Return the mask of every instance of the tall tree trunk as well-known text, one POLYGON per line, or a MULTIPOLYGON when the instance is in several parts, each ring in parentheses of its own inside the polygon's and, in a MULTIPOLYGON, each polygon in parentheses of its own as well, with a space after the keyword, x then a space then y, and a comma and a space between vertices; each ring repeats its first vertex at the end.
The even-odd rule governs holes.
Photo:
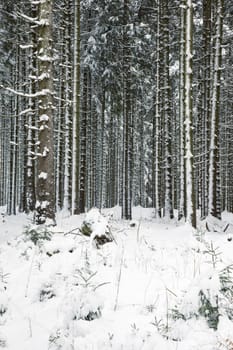
POLYGON ((38 95, 39 99, 38 106, 38 122, 39 130, 38 137, 39 141, 37 167, 37 191, 36 214, 36 220, 37 224, 42 224, 47 222, 47 219, 52 219, 53 223, 55 222, 55 198, 54 194, 55 190, 54 175, 53 133, 53 116, 54 112, 53 99, 53 77, 52 73, 53 65, 52 42, 52 12, 53 0, 40 0, 38 7, 38 48, 37 52, 38 68, 38 95))
POLYGON ((88 110, 88 92, 90 72, 89 71, 89 67, 85 67, 84 69, 83 76, 83 85, 82 108, 82 113, 80 133, 80 171, 79 204, 79 213, 83 213, 85 212, 86 202, 86 182, 87 168, 86 170, 87 162, 87 132, 88 110))
POLYGON ((222 49, 221 47, 222 43, 223 12, 223 0, 216 0, 216 8, 217 12, 216 17, 216 25, 214 55, 214 66, 212 94, 211 117, 210 149, 209 162, 209 204, 208 213, 212 215, 217 218, 221 219, 221 209, 220 186, 220 170, 219 147, 219 115, 220 109, 221 71, 222 49))
POLYGON ((185 182, 185 178, 184 145, 184 116, 185 104, 184 87, 185 83, 184 79, 185 65, 184 67, 185 61, 185 0, 182 0, 181 12, 180 27, 180 59, 179 82, 179 105, 180 133, 179 135, 180 141, 180 194, 179 199, 180 197, 179 206, 179 219, 185 216, 186 218, 186 206, 185 208, 186 200, 186 195, 185 191, 186 189, 185 182))
POLYGON ((71 113, 70 103, 71 97, 70 90, 71 92, 71 67, 72 61, 70 56, 71 48, 71 33, 70 28, 71 24, 70 21, 71 5, 69 0, 64 1, 65 10, 64 22, 65 26, 65 55, 64 59, 65 69, 65 107, 64 111, 65 123, 64 127, 65 129, 65 139, 64 162, 64 186, 63 193, 64 191, 63 204, 63 209, 68 212, 71 208, 71 200, 70 192, 71 174, 71 133, 72 128, 71 113))
POLYGON ((191 223, 194 228, 196 227, 196 208, 195 201, 194 178, 193 155, 192 123, 193 113, 192 98, 193 100, 192 91, 192 63, 193 51, 192 47, 193 29, 193 7, 192 0, 186 0, 185 33, 185 112, 185 119, 184 123, 185 133, 185 176, 186 192, 186 217, 187 221, 191 223))
POLYGON ((129 37, 128 31, 129 25, 129 0, 124 0, 124 17, 123 40, 123 107, 123 135, 124 133, 123 142, 123 193, 122 214, 122 218, 127 220, 131 220, 132 216, 132 192, 131 194, 132 170, 131 164, 132 160, 132 146, 131 142, 132 140, 131 136, 132 128, 131 98, 131 81, 130 64, 131 56, 129 37))
MULTIPOLYGON (((35 207, 36 198, 35 187, 35 123, 36 107, 36 103, 35 98, 29 97, 29 111, 27 117, 27 140, 26 163, 26 172, 25 176, 26 198, 25 208, 26 212, 34 211, 35 207)), ((30 59, 29 57, 30 63, 29 72, 30 76, 29 91, 33 96, 36 92, 36 84, 35 80, 36 70, 37 69, 36 65, 37 37, 35 28, 31 28, 31 37, 30 59)), ((32 18, 36 18, 37 13, 36 9, 36 5, 32 4, 32 10, 31 12, 32 18)))
POLYGON ((160 0, 158 0, 157 5, 157 24, 156 33, 157 37, 156 42, 156 82, 155 105, 155 114, 153 120, 153 129, 154 161, 153 168, 154 168, 153 191, 153 205, 155 208, 155 213, 157 217, 158 213, 161 217, 161 195, 160 188, 161 166, 161 159, 160 148, 161 142, 160 135, 161 129, 160 106, 160 98, 161 94, 160 89, 161 84, 160 82, 161 60, 161 27, 160 29, 161 23, 161 7, 160 0))
POLYGON ((72 205, 72 214, 77 214, 79 211, 79 161, 80 163, 79 156, 79 139, 80 107, 80 0, 75 0, 74 9, 74 85, 73 92, 74 96, 73 105, 73 138, 72 142, 73 146, 72 151, 72 161, 73 159, 72 168, 72 201, 71 199, 72 205))
POLYGON ((163 84, 164 114, 164 124, 165 128, 164 132, 165 136, 165 185, 165 192, 164 215, 172 219, 174 216, 173 212, 172 193, 172 151, 171 128, 171 99, 170 101, 171 93, 171 85, 169 71, 169 57, 170 53, 169 44, 169 19, 168 6, 168 2, 169 1, 165 0, 162 8, 163 14, 162 13, 163 33, 163 40, 164 50, 163 59, 164 79, 163 84))
POLYGON ((201 150, 202 156, 200 157, 201 167, 201 190, 201 217, 207 216, 208 212, 208 193, 209 163, 209 159, 210 123, 210 111, 211 103, 210 99, 211 83, 211 31, 212 27, 211 23, 212 5, 212 0, 204 0, 203 3, 203 55, 202 78, 202 91, 201 122, 202 146, 201 150))

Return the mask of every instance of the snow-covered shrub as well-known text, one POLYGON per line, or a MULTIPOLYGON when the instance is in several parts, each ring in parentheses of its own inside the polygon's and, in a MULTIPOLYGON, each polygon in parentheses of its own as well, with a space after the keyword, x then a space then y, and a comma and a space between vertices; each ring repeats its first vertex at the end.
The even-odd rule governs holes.
POLYGON ((83 235, 90 237, 92 232, 92 223, 89 221, 87 221, 86 218, 83 222, 80 230, 83 235))
POLYGON ((219 315, 220 317, 219 310, 218 299, 218 295, 216 295, 215 301, 214 303, 212 302, 210 297, 208 296, 206 292, 204 292, 201 290, 199 294, 200 298, 200 301, 199 314, 205 318, 209 327, 215 330, 217 330, 218 325, 219 321, 219 315))
POLYGON ((7 306, 5 300, 4 301, 1 295, 0 302, 0 317, 1 317, 5 314, 7 310, 7 306))
POLYGON ((47 240, 47 241, 51 240, 52 236, 52 232, 47 229, 49 228, 43 225, 35 226, 37 225, 29 225, 27 226, 26 226, 23 232, 24 237, 26 241, 31 241, 36 245, 40 245, 43 241, 47 240))
POLYGON ((69 286, 69 290, 66 296, 63 304, 64 308, 64 313, 66 317, 65 323, 70 323, 71 321, 82 320, 91 321, 101 316, 101 312, 103 308, 103 300, 97 289, 105 283, 99 283, 96 278, 97 271, 92 271, 90 267, 89 258, 86 252, 84 262, 83 260, 84 265, 79 269, 75 269, 74 273, 75 283, 69 286))
POLYGON ((218 247, 214 247, 212 243, 203 242, 203 250, 198 253, 203 255, 203 261, 198 275, 195 276, 190 282, 190 284, 172 311, 171 316, 174 321, 180 320, 187 321, 187 320, 204 318, 206 321, 209 328, 217 330, 221 316, 226 315, 231 321, 233 318, 233 265, 230 265, 223 268, 223 263, 220 257, 221 253, 218 247))
POLYGON ((194 313, 189 313, 187 314, 181 311, 180 310, 178 305, 174 305, 176 306, 171 310, 171 315, 172 319, 176 321, 177 320, 182 320, 187 321, 189 319, 193 317, 197 317, 198 316, 197 313, 193 312, 194 313))
POLYGON ((221 289, 220 290, 223 297, 221 301, 221 304, 224 310, 230 320, 233 320, 233 266, 232 264, 227 266, 219 272, 219 277, 221 285, 221 289))
POLYGON ((101 316, 101 311, 103 307, 103 304, 101 299, 98 293, 91 288, 90 287, 84 288, 81 286, 76 289, 75 293, 71 293, 70 297, 72 310, 71 308, 72 318, 72 320, 82 320, 91 321, 101 316))
POLYGON ((193 319, 199 319, 203 317, 206 321, 209 327, 215 330, 217 329, 219 320, 220 312, 219 304, 220 296, 220 284, 219 277, 215 270, 211 269, 203 271, 203 275, 196 277, 190 284, 187 290, 183 294, 181 298, 175 306, 172 311, 171 316, 174 321, 180 320, 187 321, 193 319))
POLYGON ((167 336, 168 329, 168 325, 164 324, 164 322, 160 319, 158 319, 155 315, 154 320, 151 324, 155 327, 158 333, 163 336, 167 336))
POLYGON ((51 299, 56 296, 56 294, 53 287, 51 283, 44 283, 41 287, 41 288, 39 292, 39 299, 42 303, 42 301, 47 301, 45 300, 51 299))
POLYGON ((103 307, 103 301, 96 289, 101 285, 95 281, 95 277, 97 273, 86 268, 81 270, 77 270, 76 275, 78 284, 76 288, 74 293, 71 293, 71 300, 73 300, 73 315, 72 319, 75 320, 81 319, 84 320, 91 321, 101 316, 101 311, 103 307))
POLYGON ((0 325, 4 324, 6 320, 6 315, 8 308, 8 304, 7 285, 7 278, 8 274, 5 274, 0 268, 0 325))
POLYGON ((98 209, 94 208, 87 213, 84 220, 83 221, 80 229, 81 233, 85 235, 90 237, 92 233, 94 230, 96 223, 101 222, 103 223, 103 231, 105 231, 106 224, 107 224, 106 220, 101 214, 98 209))
POLYGON ((48 349, 53 350, 62 350, 62 345, 63 345, 61 341, 61 332, 60 330, 56 330, 56 332, 51 334, 49 337, 49 342, 48 340, 49 344, 48 349))
POLYGON ((103 308, 103 301, 101 297, 98 292, 91 287, 90 286, 86 287, 78 285, 79 286, 73 286, 71 290, 67 294, 63 303, 62 309, 65 316, 64 321, 65 324, 68 329, 71 322, 81 320, 91 321, 97 318, 101 317, 101 312, 103 308))
POLYGON ((0 325, 3 325, 4 324, 6 320, 6 316, 7 308, 6 304, 1 303, 0 306, 0 325))
POLYGON ((6 292, 5 290, 1 292, 0 293, 0 325, 1 325, 5 324, 7 316, 8 306, 8 297, 6 292))
POLYGON ((7 347, 7 343, 4 337, 0 335, 0 348, 6 348, 7 347))
POLYGON ((58 329, 52 333, 51 334, 49 337, 49 342, 48 349, 51 350, 71 350, 72 348, 73 347, 69 346, 69 335, 70 337, 68 330, 64 330, 58 329))
POLYGON ((85 218, 81 226, 80 231, 83 235, 88 236, 89 236, 96 247, 99 248, 99 246, 109 242, 113 242, 113 239, 108 222, 108 219, 101 214, 98 209, 94 208, 87 213, 85 218))

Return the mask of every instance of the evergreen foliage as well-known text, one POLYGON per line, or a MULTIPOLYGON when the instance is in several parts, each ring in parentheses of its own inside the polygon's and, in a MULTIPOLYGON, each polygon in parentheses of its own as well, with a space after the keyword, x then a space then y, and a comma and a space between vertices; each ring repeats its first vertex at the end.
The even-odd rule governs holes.
POLYGON ((54 218, 55 212, 61 209, 75 213, 81 213, 93 207, 103 208, 118 205, 122 206, 122 218, 132 219, 132 206, 154 207, 157 215, 173 218, 175 209, 179 210, 179 218, 184 217, 196 227, 196 208, 203 219, 210 214, 219 219, 224 210, 233 211, 233 190, 231 175, 233 163, 232 115, 232 6, 231 1, 207 0, 193 4, 191 0, 173 1, 105 0, 91 1, 69 0, 54 0, 23 2, 9 0, 0 5, 0 84, 1 88, 0 127, 0 205, 6 205, 8 214, 16 214, 17 210, 27 212, 36 211, 36 222, 42 224, 54 218))
POLYGON ((33 225, 29 225, 25 227, 23 234, 25 238, 26 241, 31 241, 35 244, 33 245, 39 245, 44 242, 42 241, 47 241, 51 240, 52 236, 52 232, 50 231, 49 230, 47 226, 43 225, 37 226, 33 225))

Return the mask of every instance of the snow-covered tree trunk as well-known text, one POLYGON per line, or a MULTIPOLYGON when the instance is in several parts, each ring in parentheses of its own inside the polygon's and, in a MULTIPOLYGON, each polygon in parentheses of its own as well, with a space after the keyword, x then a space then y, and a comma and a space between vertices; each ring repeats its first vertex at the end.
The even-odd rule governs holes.
POLYGON ((169 21, 168 4, 167 0, 163 4, 162 8, 163 16, 162 14, 163 34, 163 43, 164 47, 163 58, 164 59, 163 64, 164 73, 163 76, 163 83, 164 123, 165 128, 164 133, 165 138, 164 142, 165 152, 165 188, 164 215, 172 219, 174 216, 173 212, 172 193, 172 151, 171 128, 171 117, 172 119, 171 110, 171 88, 169 70, 169 57, 170 53, 169 40, 169 21))
POLYGON ((216 0, 216 23, 214 55, 214 67, 212 91, 211 119, 210 123, 211 125, 210 142, 209 165, 209 199, 208 214, 210 214, 217 218, 221 219, 221 210, 220 187, 220 170, 219 147, 219 119, 220 103, 221 77, 222 41, 223 13, 223 0, 216 0))
POLYGON ((108 131, 107 132, 108 128, 109 128, 108 138, 106 143, 105 144, 105 150, 104 154, 107 165, 105 172, 106 180, 106 194, 105 192, 106 198, 105 203, 106 207, 113 207, 115 204, 115 185, 117 176, 116 167, 115 143, 116 132, 115 127, 115 123, 114 118, 115 120, 114 112, 111 110, 112 106, 111 107, 112 100, 111 102, 112 97, 111 93, 107 93, 108 98, 109 108, 107 112, 108 118, 108 123, 106 127, 105 128, 105 135, 108 131))
POLYGON ((104 189, 105 183, 104 185, 105 177, 105 169, 103 168, 106 168, 105 157, 105 122, 106 102, 106 98, 105 87, 103 87, 102 98, 101 116, 100 127, 101 128, 100 133, 100 146, 98 152, 100 152, 100 161, 99 168, 100 172, 99 181, 99 208, 101 209, 103 208, 104 198, 104 189))
POLYGON ((186 0, 185 33, 185 112, 184 126, 185 132, 185 169, 186 201, 186 217, 187 221, 191 223, 193 227, 196 227, 196 211, 195 200, 194 179, 193 156, 192 124, 193 113, 192 98, 193 100, 192 91, 192 63, 193 51, 192 47, 193 29, 193 7, 192 0, 186 0))
POLYGON ((185 210, 186 212, 185 203, 185 178, 184 155, 184 111, 185 107, 184 102, 184 74, 185 66, 184 68, 185 56, 185 3, 184 5, 185 0, 183 0, 181 6, 180 32, 180 60, 179 65, 180 63, 179 76, 179 106, 180 132, 179 136, 180 142, 180 150, 179 154, 180 158, 180 184, 179 189, 180 187, 179 202, 179 219, 185 216, 185 210))
POLYGON ((63 208, 64 202, 64 188, 65 160, 65 146, 64 148, 66 132, 65 127, 65 120, 66 98, 66 88, 68 88, 66 80, 64 78, 66 70, 65 61, 65 54, 64 50, 65 44, 65 29, 64 18, 62 15, 61 21, 61 25, 58 32, 58 42, 60 43, 59 48, 58 54, 60 59, 59 70, 59 80, 57 86, 57 92, 58 100, 56 117, 54 120, 56 129, 55 138, 56 143, 55 146, 56 153, 55 154, 55 162, 56 193, 56 210, 58 211, 63 208))
POLYGON ((130 65, 131 57, 129 34, 129 20, 130 16, 129 11, 129 0, 124 0, 124 16, 123 39, 123 101, 123 142, 123 193, 122 214, 122 218, 127 220, 131 220, 132 216, 132 195, 131 191, 132 181, 132 141, 131 137, 132 129, 132 123, 131 100, 131 78, 130 65))
MULTIPOLYGON (((9 192, 8 197, 7 210, 8 214, 16 214, 16 204, 15 200, 16 190, 16 182, 17 164, 16 166, 17 158, 17 153, 16 155, 17 147, 17 139, 18 127, 17 129, 19 110, 19 96, 15 95, 12 102, 13 106, 14 115, 11 119, 11 129, 10 152, 10 167, 9 192)), ((20 50, 19 45, 17 45, 16 61, 16 65, 14 73, 15 87, 20 86, 20 80, 19 78, 20 74, 20 54, 19 56, 20 50)))
POLYGON ((86 143, 86 178, 85 189, 86 187, 85 193, 86 191, 85 197, 86 197, 85 201, 86 201, 85 205, 87 210, 89 210, 93 205, 93 193, 92 180, 94 172, 93 161, 94 154, 93 149, 94 140, 93 139, 93 130, 92 128, 94 116, 95 111, 93 97, 92 99, 93 94, 92 77, 91 73, 91 69, 90 68, 88 81, 87 98, 87 112, 86 135, 86 140, 88 140, 86 143))
POLYGON ((71 208, 70 196, 71 164, 71 138, 70 136, 72 127, 71 114, 70 102, 71 98, 70 94, 71 80, 71 64, 72 64, 70 55, 71 49, 71 33, 70 28, 71 24, 70 21, 70 17, 71 5, 69 0, 64 1, 64 9, 65 15, 64 14, 65 33, 65 44, 64 42, 65 50, 64 64, 65 66, 65 101, 64 112, 65 124, 64 126, 65 130, 64 169, 64 186, 63 193, 64 191, 63 202, 63 209, 68 212, 71 208))
POLYGON ((72 151, 72 191, 71 208, 72 214, 78 213, 79 203, 79 197, 78 199, 79 191, 79 133, 80 111, 80 0, 75 0, 74 5, 74 68, 73 73, 74 77, 73 96, 73 122, 72 151))
POLYGON ((143 207, 145 206, 145 150, 145 140, 144 123, 145 123, 143 114, 142 116, 141 114, 139 121, 139 131, 140 137, 138 141, 139 145, 139 174, 140 174, 139 179, 136 177, 138 177, 138 173, 135 171, 134 177, 136 178, 135 180, 139 180, 139 205, 143 207))
POLYGON ((87 131, 88 109, 88 92, 90 73, 89 67, 84 67, 83 78, 82 83, 83 81, 82 103, 82 113, 80 129, 80 172, 79 205, 79 210, 80 214, 85 212, 86 202, 86 191, 87 169, 87 131))
POLYGON ((41 0, 38 2, 38 45, 37 49, 38 71, 38 110, 38 125, 39 129, 38 136, 37 167, 37 184, 36 219, 36 223, 41 224, 46 223, 48 218, 55 222, 55 201, 54 164, 53 141, 53 117, 54 113, 53 98, 53 64, 52 41, 52 12, 53 0, 41 0))
MULTIPOLYGON (((57 109, 58 109, 57 114, 57 121, 56 126, 57 130, 56 137, 56 154, 55 158, 56 162, 55 166, 56 170, 55 172, 56 176, 55 175, 56 187, 56 195, 55 206, 57 213, 62 207, 62 203, 63 181, 63 146, 62 148, 63 142, 63 106, 64 100, 63 102, 64 88, 63 75, 64 67, 62 67, 60 71, 60 77, 57 89, 57 93, 59 98, 57 109)), ((64 35, 63 30, 60 30, 58 35, 58 39, 62 44, 64 35)), ((63 49, 63 45, 61 45, 59 53, 62 57, 63 49)))
POLYGON ((152 183, 153 189, 153 205, 155 208, 155 215, 161 214, 160 185, 160 144, 161 143, 160 136, 160 129, 161 125, 160 114, 160 80, 161 50, 160 43, 161 45, 160 12, 160 0, 159 0, 157 4, 157 22, 156 33, 157 37, 156 42, 156 81, 155 104, 155 111, 153 121, 153 164, 153 185, 152 183))
POLYGON ((200 116, 201 120, 200 122, 201 128, 200 132, 201 136, 201 147, 200 152, 201 154, 199 159, 200 165, 200 190, 201 217, 206 217, 208 213, 208 189, 209 167, 209 160, 210 122, 210 116, 211 98, 210 94, 211 88, 211 61, 212 57, 211 50, 211 40, 212 22, 213 22, 211 17, 212 13, 212 6, 213 8, 212 0, 203 0, 203 32, 202 36, 203 44, 202 53, 203 57, 201 70, 202 74, 201 91, 202 96, 201 99, 201 107, 200 116))
MULTIPOLYGON (((26 177, 25 181, 26 195, 25 208, 26 212, 34 211, 36 198, 35 189, 35 123, 36 107, 36 103, 35 98, 29 97, 29 107, 27 115, 27 122, 26 129, 27 137, 26 164, 26 177)), ((37 34, 34 26, 31 26, 31 33, 30 31, 31 39, 31 44, 29 50, 29 63, 30 63, 28 72, 30 77, 29 88, 29 93, 33 96, 36 92, 36 83, 35 79, 37 66, 36 58, 37 44, 37 34)), ((31 14, 32 18, 36 18, 37 13, 36 9, 36 5, 32 3, 32 7, 31 14)))

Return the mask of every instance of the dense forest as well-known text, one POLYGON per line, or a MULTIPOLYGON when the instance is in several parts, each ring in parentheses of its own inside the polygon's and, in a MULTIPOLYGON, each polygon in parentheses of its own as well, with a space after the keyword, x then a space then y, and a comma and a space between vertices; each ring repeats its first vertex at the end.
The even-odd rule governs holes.
POLYGON ((233 0, 0 0, 0 349, 13 350, 233 350, 233 60, 233 0))
POLYGON ((55 213, 63 208, 73 214, 82 213, 93 207, 108 208, 118 205, 122 206, 122 219, 132 219, 132 206, 153 207, 156 216, 174 218, 174 212, 191 223, 195 227, 197 218, 206 218, 209 214, 220 219, 223 211, 233 212, 233 139, 232 135, 233 119, 233 32, 233 5, 231 0, 171 0, 33 0, 29 1, 3 0, 0 6, 0 185, 0 206, 7 206, 7 214, 15 214, 19 212, 35 212, 35 221, 39 224, 49 219, 55 220, 55 213))

